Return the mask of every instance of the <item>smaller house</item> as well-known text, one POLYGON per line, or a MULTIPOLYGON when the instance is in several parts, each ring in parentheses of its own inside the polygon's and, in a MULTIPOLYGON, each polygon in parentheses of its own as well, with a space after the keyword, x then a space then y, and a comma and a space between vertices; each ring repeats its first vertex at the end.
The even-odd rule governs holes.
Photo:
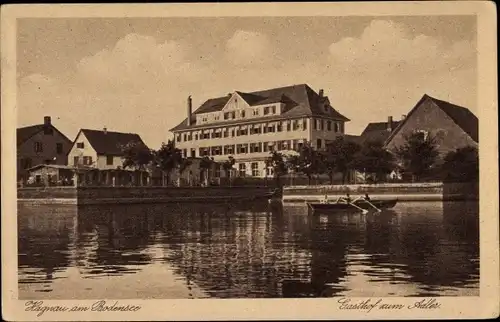
POLYGON ((425 94, 417 103, 409 113, 407 117, 392 131, 385 141, 384 146, 390 151, 394 151, 406 141, 406 136, 416 132, 420 133, 424 139, 430 134, 434 138, 441 159, 449 152, 464 147, 469 146, 478 147, 478 119, 469 109, 441 100, 437 99, 425 94))
MULTIPOLYGON (((78 133, 68 154, 68 164, 76 168, 89 168, 100 171, 92 171, 90 178, 90 183, 95 182, 111 185, 120 185, 127 184, 132 180, 142 180, 142 178, 130 178, 134 175, 132 171, 126 171, 123 166, 124 147, 130 144, 138 144, 148 148, 139 135, 134 133, 126 133, 109 131, 105 128, 101 130, 81 129, 78 133)), ((81 183, 89 181, 89 175, 82 176, 79 180, 81 183)), ((142 176, 146 175, 143 172, 142 176)))
POLYGON ((26 183, 27 185, 40 186, 45 186, 58 185, 69 186, 74 184, 74 178, 75 168, 70 166, 63 165, 47 164, 39 164, 27 170, 29 174, 29 178, 26 183))
POLYGON ((18 180, 22 181, 27 179, 28 169, 41 164, 67 165, 67 154, 71 147, 72 142, 60 131, 52 124, 50 116, 45 116, 43 124, 38 124, 20 128, 17 129, 17 172, 18 180))
MULTIPOLYGON (((402 121, 394 121, 392 116, 389 116, 387 122, 375 122, 369 123, 360 135, 358 143, 361 143, 369 141, 376 141, 384 143, 391 134, 399 125, 402 121)), ((404 116, 401 118, 403 119, 406 117, 404 116)))

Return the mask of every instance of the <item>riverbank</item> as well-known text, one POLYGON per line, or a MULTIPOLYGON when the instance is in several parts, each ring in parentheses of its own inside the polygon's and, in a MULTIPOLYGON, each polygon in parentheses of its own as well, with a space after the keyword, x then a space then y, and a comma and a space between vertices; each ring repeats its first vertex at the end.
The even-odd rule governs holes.
POLYGON ((343 185, 302 186, 287 186, 283 188, 283 202, 294 202, 317 201, 323 199, 326 194, 330 197, 344 196, 348 193, 354 198, 368 194, 372 199, 383 200, 393 199, 395 198, 401 201, 448 201, 471 200, 479 200, 479 183, 440 183, 395 183, 373 184, 343 185))
POLYGON ((25 188, 18 188, 17 194, 18 198, 18 203, 25 204, 64 204, 87 205, 112 204, 139 204, 162 203, 195 202, 215 202, 250 201, 267 198, 271 193, 274 188, 266 187, 240 186, 232 187, 90 187, 47 187, 25 188))

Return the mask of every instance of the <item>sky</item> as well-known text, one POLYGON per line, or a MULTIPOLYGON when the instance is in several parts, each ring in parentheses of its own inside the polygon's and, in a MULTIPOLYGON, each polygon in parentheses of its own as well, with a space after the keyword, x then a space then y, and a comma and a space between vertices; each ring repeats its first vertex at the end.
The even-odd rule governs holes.
POLYGON ((306 83, 316 91, 323 88, 333 107, 351 120, 346 125, 346 133, 359 135, 369 122, 385 121, 391 115, 396 121, 409 112, 424 93, 466 107, 477 115, 477 79, 476 16, 419 16, 389 17, 348 16, 344 17, 238 17, 102 18, 26 18, 17 20, 17 103, 18 127, 42 123, 44 115, 50 115, 55 126, 73 140, 80 128, 85 128, 138 133, 152 149, 171 138, 170 130, 186 117, 186 99, 191 94, 194 110, 209 98, 223 96, 236 90, 248 92, 289 85, 306 83))

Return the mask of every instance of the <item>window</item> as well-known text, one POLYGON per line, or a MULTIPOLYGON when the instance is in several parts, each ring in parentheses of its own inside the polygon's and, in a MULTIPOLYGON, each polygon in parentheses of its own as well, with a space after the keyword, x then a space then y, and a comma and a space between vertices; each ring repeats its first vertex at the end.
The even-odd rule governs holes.
POLYGON ((203 133, 202 139, 209 139, 210 137, 210 133, 203 133))
POLYGON ((287 131, 291 131, 291 121, 287 121, 287 131))
POLYGON ((234 154, 234 147, 236 146, 232 145, 227 145, 225 146, 224 147, 224 153, 225 155, 229 155, 234 154))
POLYGON ((234 137, 235 135, 235 131, 233 128, 231 131, 231 136, 234 137))
POLYGON ((214 120, 218 121, 220 117, 221 116, 217 115, 214 117, 214 120))
POLYGON ((236 115, 235 111, 232 111, 231 114, 231 118, 234 119, 235 119, 236 115))
POLYGON ((331 131, 332 127, 330 126, 332 125, 331 121, 327 121, 327 130, 330 131, 331 131))
POLYGON ((109 165, 113 165, 113 156, 109 156, 109 154, 106 158, 106 164, 109 165))
POLYGON ((258 163, 257 162, 253 162, 251 165, 252 172, 252 176, 256 177, 260 175, 259 174, 258 163))
POLYGON ((241 118, 245 118, 245 112, 243 109, 240 114, 241 118))
POLYGON ((63 147, 62 143, 56 143, 56 153, 58 154, 62 154, 63 152, 63 147))
POLYGON ((307 128, 307 119, 303 119, 303 130, 306 130, 307 128))
POLYGON ((74 156, 73 161, 73 165, 76 166, 79 164, 79 158, 78 156, 74 156))
POLYGON ((215 167, 215 176, 216 178, 220 178, 221 176, 221 166, 223 165, 219 164, 216 164, 215 167))
POLYGON ((312 119, 313 127, 314 130, 317 130, 317 123, 315 119, 312 119))
POLYGON ((211 148, 211 154, 214 155, 222 155, 222 146, 216 146, 211 148))
POLYGON ((266 175, 269 176, 273 176, 274 172, 272 167, 268 167, 267 169, 266 167, 266 175))
POLYGON ((224 120, 226 120, 230 119, 230 113, 229 112, 225 112, 224 115, 224 120))
POLYGON ((272 114, 276 114, 276 107, 274 106, 271 107, 272 111, 272 114))
POLYGON ((245 163, 240 163, 239 166, 239 176, 244 177, 246 173, 246 167, 245 163))
POLYGON ((257 109, 253 110, 253 114, 254 116, 258 116, 259 115, 259 111, 260 110, 257 109))
POLYGON ((207 122, 208 121, 208 117, 204 116, 203 118, 202 116, 202 122, 207 122))
POLYGON ((340 127, 338 122, 335 122, 334 125, 334 132, 338 132, 340 131, 340 127))
POLYGON ((88 156, 84 156, 83 159, 83 165, 92 165, 92 157, 88 156))
POLYGON ((418 130, 415 132, 418 139, 422 141, 425 141, 427 139, 428 135, 428 131, 420 130, 418 130))
POLYGON ((207 148, 199 148, 199 156, 208 156, 209 154, 209 149, 207 148))
POLYGON ((259 126, 256 126, 252 127, 252 128, 250 132, 250 134, 260 134, 261 132, 261 127, 259 126))
POLYGON ((324 120, 319 120, 319 130, 322 130, 320 131, 324 130, 324 120))
POLYGON ((181 142, 181 136, 179 133, 177 136, 177 142, 181 142))
POLYGON ((265 131, 269 133, 271 132, 275 132, 275 126, 273 125, 268 125, 267 127, 267 131, 265 131))
POLYGON ((40 142, 34 142, 34 151, 37 152, 43 152, 43 144, 40 142))
POLYGON ((262 114, 267 115, 270 113, 270 108, 271 107, 267 106, 265 107, 264 108, 264 113, 262 114))
POLYGON ((226 128, 224 131, 223 129, 223 137, 225 138, 229 136, 229 132, 226 128))
POLYGON ((320 149, 322 148, 322 140, 321 139, 317 139, 317 148, 320 149))
POLYGON ((277 132, 282 132, 283 129, 282 124, 280 121, 279 123, 278 123, 276 128, 277 132))
POLYGON ((191 149, 190 153, 191 151, 191 157, 194 158, 195 158, 196 154, 195 149, 191 149))
POLYGON ((293 127, 292 127, 294 131, 298 130, 299 126, 299 124, 298 120, 294 120, 293 123, 293 127))
POLYGON ((195 140, 198 140, 198 134, 195 134, 194 137, 195 140))
POLYGON ((249 135, 248 134, 248 129, 241 129, 237 130, 237 136, 249 135))

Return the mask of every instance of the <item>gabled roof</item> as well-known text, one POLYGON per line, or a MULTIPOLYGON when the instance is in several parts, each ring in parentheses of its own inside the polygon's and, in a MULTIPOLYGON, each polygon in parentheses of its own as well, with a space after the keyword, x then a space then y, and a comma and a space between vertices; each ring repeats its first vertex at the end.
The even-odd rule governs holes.
MULTIPOLYGON (((38 124, 36 125, 28 126, 26 127, 18 128, 16 132, 17 139, 16 140, 17 146, 18 146, 25 142, 32 137, 38 133, 43 131, 46 125, 42 124, 38 124)), ((55 131, 56 131, 66 140, 70 143, 72 141, 68 138, 61 132, 51 124, 49 126, 55 131)))
POLYGON ((421 104, 427 100, 430 100, 435 106, 439 108, 443 111, 466 133, 477 143, 479 139, 478 128, 478 120, 476 116, 468 109, 464 107, 460 106, 441 100, 432 97, 426 94, 422 97, 408 114, 408 115, 391 134, 385 141, 386 146, 389 142, 395 135, 404 125, 414 112, 421 104))
POLYGON ((388 122, 375 122, 369 123, 360 136, 360 142, 373 141, 379 141, 383 143, 390 135, 399 125, 403 121, 392 121, 392 131, 387 131, 388 122))
MULTIPOLYGON (((277 88, 270 89, 247 93, 236 91, 250 106, 253 106, 281 102, 285 104, 284 108, 281 115, 267 116, 265 120, 283 119, 283 118, 303 116, 319 116, 333 118, 348 121, 350 120, 330 106, 325 110, 322 106, 323 101, 328 99, 325 97, 321 97, 306 84, 301 84, 277 88)), ((219 123, 214 123, 199 125, 196 124, 196 115, 211 112, 221 111, 231 97, 231 95, 227 95, 222 97, 207 99, 192 115, 191 126, 187 127, 187 119, 183 120, 180 124, 170 130, 173 131, 206 126, 213 126, 219 123)), ((227 124, 228 122, 221 121, 220 124, 227 124)), ((250 121, 253 119, 243 120, 250 121)))
POLYGON ((429 99, 430 99, 448 115, 458 125, 477 143, 479 138, 478 129, 478 120, 476 116, 468 109, 464 107, 460 106, 441 100, 431 97, 427 95, 429 99))
POLYGON ((83 133, 97 154, 104 155, 110 155, 119 156, 123 155, 122 147, 130 143, 134 144, 140 144, 147 148, 147 145, 144 143, 139 135, 134 133, 126 133, 106 131, 95 130, 87 129, 81 129, 79 133, 83 133))

